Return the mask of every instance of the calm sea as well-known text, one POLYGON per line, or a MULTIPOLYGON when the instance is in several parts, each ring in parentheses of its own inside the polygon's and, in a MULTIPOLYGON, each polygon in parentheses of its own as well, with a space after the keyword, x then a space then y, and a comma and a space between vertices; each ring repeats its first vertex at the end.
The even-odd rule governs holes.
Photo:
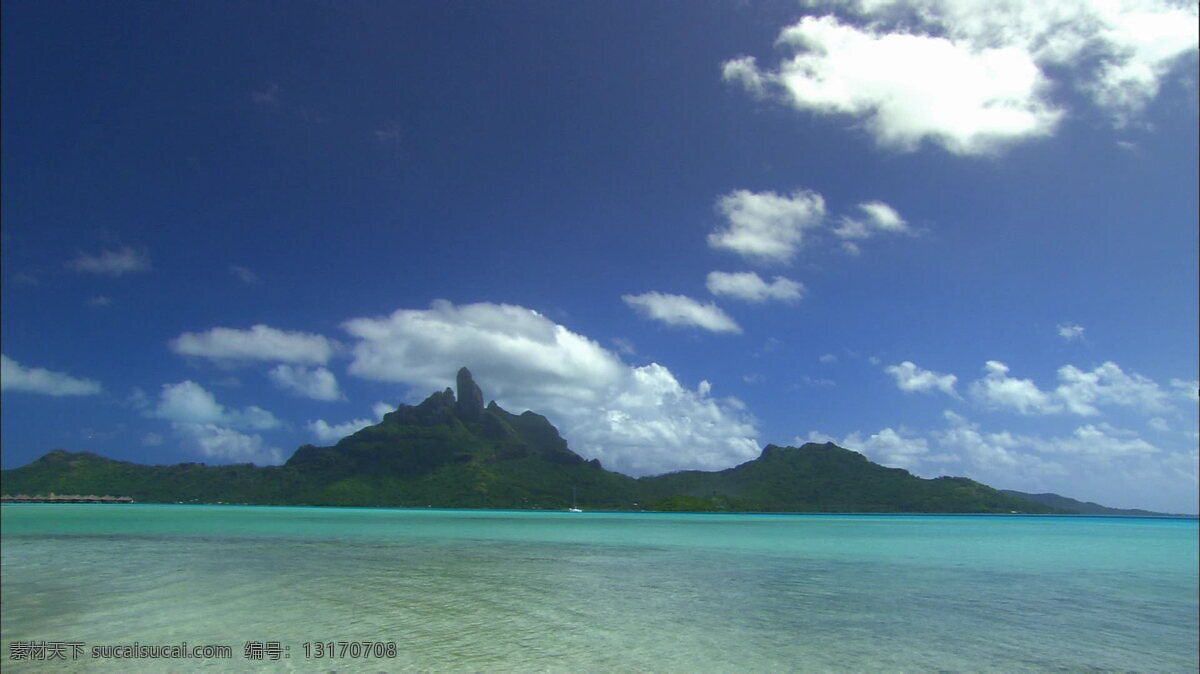
POLYGON ((3 667, 5 671, 386 671, 405 670, 536 671, 656 670, 689 671, 1198 671, 1198 536, 1196 520, 1079 517, 947 516, 700 515, 143 505, 6 505, 0 510, 3 667), (92 649, 115 645, 179 646, 230 646, 231 659, 94 659, 92 649), (39 651, 43 642, 67 660, 14 660, 13 649, 39 651))

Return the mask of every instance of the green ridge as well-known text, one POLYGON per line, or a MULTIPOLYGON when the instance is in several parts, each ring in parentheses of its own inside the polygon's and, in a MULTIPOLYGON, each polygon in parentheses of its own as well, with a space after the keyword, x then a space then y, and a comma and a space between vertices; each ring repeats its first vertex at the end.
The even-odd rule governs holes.
POLYGON ((570 506, 573 489, 584 509, 638 509, 704 511, 822 512, 922 512, 1047 513, 1064 511, 963 478, 920 479, 903 470, 878 466, 857 453, 830 444, 807 444, 799 448, 768 445, 759 458, 720 472, 687 471, 637 479, 603 469, 598 460, 587 461, 573 452, 548 419, 533 412, 513 415, 492 402, 484 408, 481 393, 465 367, 458 373, 458 400, 450 389, 434 394, 417 406, 402 405, 377 424, 363 429, 329 447, 301 446, 283 466, 181 464, 168 466, 150 466, 112 460, 87 452, 53 451, 23 467, 0 472, 2 493, 12 496, 54 493, 129 496, 140 502, 177 502, 347 506, 560 509, 570 506))

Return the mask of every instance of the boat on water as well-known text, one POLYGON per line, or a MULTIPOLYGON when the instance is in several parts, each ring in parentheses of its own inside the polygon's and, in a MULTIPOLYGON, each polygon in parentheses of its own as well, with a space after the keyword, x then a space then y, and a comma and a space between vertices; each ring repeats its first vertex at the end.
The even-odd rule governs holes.
POLYGON ((576 494, 576 489, 577 488, 573 487, 572 496, 572 504, 568 511, 569 512, 584 512, 577 507, 576 494))

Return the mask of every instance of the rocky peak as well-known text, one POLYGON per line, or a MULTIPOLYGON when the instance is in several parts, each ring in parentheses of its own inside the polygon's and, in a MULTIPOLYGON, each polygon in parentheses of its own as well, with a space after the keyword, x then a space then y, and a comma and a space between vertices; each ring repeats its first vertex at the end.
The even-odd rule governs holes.
POLYGON ((462 367, 457 374, 457 395, 456 411, 461 418, 474 421, 479 420, 484 409, 482 391, 473 380, 471 373, 466 367, 462 367))

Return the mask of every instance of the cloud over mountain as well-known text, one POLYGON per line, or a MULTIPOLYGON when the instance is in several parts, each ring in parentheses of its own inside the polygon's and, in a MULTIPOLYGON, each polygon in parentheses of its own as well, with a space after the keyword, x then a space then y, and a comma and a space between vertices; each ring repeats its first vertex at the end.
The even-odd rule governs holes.
POLYGON ((548 416, 560 428, 574 450, 587 458, 600 458, 608 468, 639 476, 686 468, 725 468, 755 457, 759 452, 754 421, 732 400, 721 400, 710 395, 710 387, 685 388, 667 368, 655 363, 635 368, 624 363, 618 355, 525 307, 486 303, 458 305, 439 300, 426 310, 399 310, 388 316, 359 318, 346 321, 343 327, 354 339, 349 373, 366 379, 404 383, 422 392, 443 388, 452 383, 458 366, 467 365, 486 394, 512 412, 530 409, 548 416))
POLYGON ((172 429, 185 447, 206 457, 223 462, 250 462, 262 465, 281 463, 284 459, 283 450, 268 445, 261 435, 243 430, 269 430, 281 427, 283 423, 268 411, 256 406, 249 406, 240 410, 232 410, 219 403, 211 393, 193 381, 186 380, 175 384, 164 384, 155 408, 148 410, 148 416, 170 421, 172 429))
POLYGON ((309 368, 284 363, 276 366, 268 372, 268 378, 280 388, 293 394, 315 400, 330 401, 343 399, 336 377, 333 373, 323 367, 309 368))
POLYGON ((158 402, 151 416, 179 423, 208 424, 264 430, 280 427, 281 423, 273 414, 257 406, 249 406, 241 410, 231 410, 219 403, 211 393, 195 382, 188 380, 174 384, 164 384, 158 402))

